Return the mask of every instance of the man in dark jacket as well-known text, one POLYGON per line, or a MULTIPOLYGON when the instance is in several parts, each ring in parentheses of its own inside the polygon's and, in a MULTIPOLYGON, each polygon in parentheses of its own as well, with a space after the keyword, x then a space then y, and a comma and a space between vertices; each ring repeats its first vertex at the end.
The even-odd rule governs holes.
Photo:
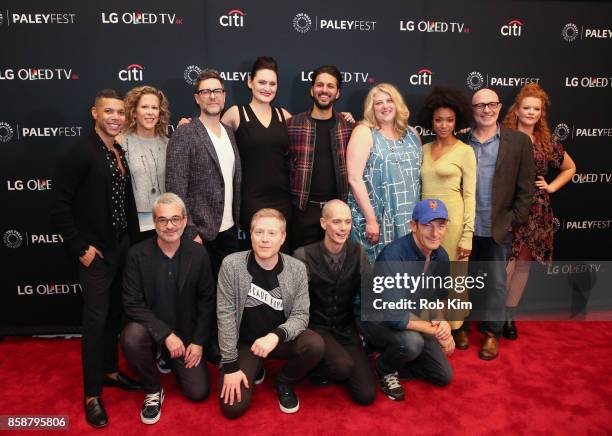
MULTIPOLYGON (((474 309, 468 319, 481 321, 480 329, 484 334, 484 341, 478 356, 485 361, 497 358, 499 351, 499 340, 505 318, 504 307, 506 292, 506 263, 512 237, 512 232, 527 221, 534 190, 535 168, 533 153, 533 146, 529 137, 523 133, 500 126, 497 122, 501 108, 498 95, 490 89, 481 89, 475 93, 472 99, 475 125, 469 136, 469 143, 473 148, 477 158, 478 167, 476 197, 476 216, 472 249, 469 259, 469 269, 472 276, 480 275, 488 278, 484 290, 471 292, 470 297, 474 309)), ((469 323, 467 319, 462 328, 454 332, 457 348, 465 349, 469 346, 468 339, 469 323)))
POLYGON ((376 385, 368 358, 363 347, 354 323, 353 307, 361 282, 361 272, 369 270, 369 262, 366 253, 360 244, 348 240, 351 230, 351 211, 346 203, 336 199, 325 203, 319 223, 325 232, 324 240, 297 249, 293 255, 304 262, 307 266, 310 301, 310 328, 318 333, 325 341, 325 352, 315 374, 321 377, 318 381, 331 380, 345 383, 352 399, 358 404, 367 405, 375 401, 376 385))
POLYGON ((174 193, 165 193, 155 200, 153 214, 157 236, 136 245, 130 250, 124 274, 123 297, 125 311, 129 321, 122 333, 121 340, 127 359, 141 377, 145 398, 141 411, 141 421, 146 424, 154 424, 160 419, 164 393, 154 359, 155 352, 160 347, 165 361, 169 362, 183 394, 196 402, 208 397, 210 382, 205 362, 202 358, 204 347, 208 345, 211 332, 214 309, 214 282, 207 252, 204 247, 189 238, 181 239, 187 222, 185 203, 174 193))
POLYGON ((118 387, 127 390, 139 390, 139 385, 118 371, 118 334, 120 330, 121 306, 121 270, 130 242, 130 236, 134 237, 139 232, 135 204, 129 170, 123 151, 115 141, 125 121, 124 103, 115 90, 105 89, 97 93, 91 112, 95 125, 93 132, 70 147, 60 156, 54 181, 54 202, 51 209, 51 217, 56 228, 62 235, 72 257, 79 260, 79 278, 83 292, 82 343, 82 356, 86 419, 91 426, 100 427, 107 425, 108 419, 101 401, 102 385, 118 387))

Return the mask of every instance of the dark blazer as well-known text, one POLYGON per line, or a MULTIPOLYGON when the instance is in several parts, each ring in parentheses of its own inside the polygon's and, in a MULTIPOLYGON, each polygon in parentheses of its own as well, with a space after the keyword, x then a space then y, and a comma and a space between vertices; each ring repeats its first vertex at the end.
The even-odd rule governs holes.
MULTIPOLYGON (((112 225, 111 200, 112 181, 106 158, 100 147, 105 145, 100 137, 93 130, 89 135, 69 147, 60 155, 53 181, 53 203, 51 209, 51 216, 54 226, 61 234, 71 254, 78 258, 90 244, 103 251, 116 245, 117 241, 112 225)), ((129 233, 133 240, 139 232, 138 220, 129 170, 126 165, 126 211, 129 233)), ((119 152, 123 157, 124 151, 117 146, 119 152)))
POLYGON ((510 227, 515 230, 527 221, 535 187, 535 166, 533 146, 529 137, 524 133, 500 126, 500 142, 493 181, 491 213, 492 213, 492 229, 493 237, 498 244, 502 243, 510 227))
MULTIPOLYGON (((208 254, 204 247, 188 238, 182 237, 179 264, 178 283, 177 319, 178 325, 176 334, 182 339, 186 346, 190 343, 201 345, 208 344, 213 326, 215 306, 214 299, 214 282, 208 254)), ((144 326, 157 343, 161 343, 172 331, 150 308, 152 299, 157 290, 156 272, 161 268, 162 259, 156 236, 136 244, 130 249, 123 275, 123 304, 128 320, 140 323, 144 326)))
MULTIPOLYGON (((213 144, 206 129, 199 118, 195 118, 191 123, 181 126, 175 131, 170 139, 167 147, 166 170, 166 179, 165 183, 166 191, 175 193, 185 201, 189 215, 188 225, 184 232, 187 237, 194 238, 197 231, 206 241, 215 239, 219 231, 222 220, 224 204, 224 183, 218 158, 213 144)), ((233 181, 233 196, 232 213, 235 224, 239 222, 241 170, 239 154, 232 129, 222 124, 226 130, 234 151, 235 161, 235 167, 233 181)))

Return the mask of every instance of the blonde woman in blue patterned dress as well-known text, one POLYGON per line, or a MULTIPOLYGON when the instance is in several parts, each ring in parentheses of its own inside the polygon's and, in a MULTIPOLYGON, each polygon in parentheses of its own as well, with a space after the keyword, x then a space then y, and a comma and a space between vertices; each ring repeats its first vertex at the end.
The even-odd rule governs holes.
POLYGON ((352 211, 352 229, 351 238, 360 242, 367 251, 369 259, 372 264, 384 246, 395 239, 406 235, 409 231, 409 223, 414 205, 420 198, 420 170, 422 158, 421 140, 416 130, 408 125, 409 111, 401 95, 395 86, 384 82, 373 87, 367 95, 364 105, 364 119, 354 128, 347 150, 347 165, 350 190, 349 201, 352 211))

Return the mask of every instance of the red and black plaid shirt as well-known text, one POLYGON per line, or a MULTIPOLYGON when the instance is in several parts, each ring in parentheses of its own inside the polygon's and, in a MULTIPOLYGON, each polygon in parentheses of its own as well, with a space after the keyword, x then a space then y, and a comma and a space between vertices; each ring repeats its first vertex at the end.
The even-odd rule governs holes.
MULTIPOLYGON (((301 210, 305 209, 309 198, 315 150, 315 125, 310 112, 304 112, 294 116, 287 121, 287 128, 289 136, 289 151, 291 166, 290 176, 291 182, 291 194, 297 198, 297 207, 301 210)), ((342 116, 334 111, 336 122, 330 133, 331 147, 334 160, 333 164, 336 180, 338 198, 346 202, 348 198, 348 178, 346 160, 346 151, 353 125, 344 120, 342 116)))

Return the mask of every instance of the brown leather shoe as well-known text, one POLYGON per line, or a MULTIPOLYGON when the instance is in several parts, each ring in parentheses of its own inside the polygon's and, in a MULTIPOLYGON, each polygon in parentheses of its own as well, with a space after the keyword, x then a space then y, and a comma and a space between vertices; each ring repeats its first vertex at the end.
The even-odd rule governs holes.
POLYGON ((492 360, 498 357, 499 351, 499 342, 493 333, 489 332, 485 332, 484 341, 483 345, 479 352, 479 358, 485 360, 492 360))
POLYGON ((455 347, 460 350, 466 350, 469 346, 468 332, 464 330, 461 329, 457 330, 451 331, 455 342, 455 347))

